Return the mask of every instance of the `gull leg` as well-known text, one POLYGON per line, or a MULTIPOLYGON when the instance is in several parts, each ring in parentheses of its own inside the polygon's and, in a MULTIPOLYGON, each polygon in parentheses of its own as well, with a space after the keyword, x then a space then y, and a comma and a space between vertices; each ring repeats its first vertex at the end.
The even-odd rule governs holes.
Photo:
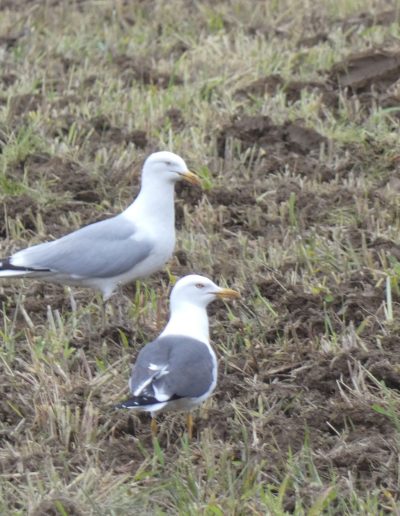
POLYGON ((103 298, 101 305, 101 323, 102 331, 104 332, 107 326, 107 300, 104 300, 103 298))
POLYGON ((155 438, 157 437, 157 433, 158 427, 156 418, 152 416, 151 423, 151 431, 153 438, 155 438))
POLYGON ((67 286, 66 285, 66 290, 69 297, 72 312, 75 313, 77 310, 77 303, 74 297, 71 287, 67 286))
POLYGON ((124 316, 123 318, 124 310, 124 298, 123 294, 122 287, 121 285, 118 286, 117 297, 118 295, 117 302, 117 307, 118 313, 119 323, 122 327, 124 320, 124 316))
POLYGON ((74 298, 72 289, 68 286, 65 286, 69 298, 71 306, 72 318, 73 333, 75 334, 78 325, 77 322, 77 304, 75 298, 74 298))
POLYGON ((114 294, 114 290, 108 290, 102 292, 102 300, 101 304, 102 312, 101 311, 102 319, 102 328, 104 332, 107 326, 107 318, 108 320, 107 313, 107 308, 111 309, 111 313, 113 312, 111 303, 109 301, 113 295, 114 294))
POLYGON ((191 412, 190 411, 187 415, 187 425, 188 439, 191 440, 192 440, 193 434, 193 417, 191 412))
POLYGON ((103 333, 106 329, 108 324, 108 320, 109 318, 107 314, 107 311, 113 313, 112 306, 110 300, 112 296, 112 294, 106 295, 103 294, 101 302, 101 317, 102 327, 103 333))

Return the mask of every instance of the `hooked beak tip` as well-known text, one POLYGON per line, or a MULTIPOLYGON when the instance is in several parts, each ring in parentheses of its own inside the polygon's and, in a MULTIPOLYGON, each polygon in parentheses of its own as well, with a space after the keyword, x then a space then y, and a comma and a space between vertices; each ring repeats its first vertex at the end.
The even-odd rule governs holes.
POLYGON ((222 299, 236 299, 240 298, 240 294, 239 292, 232 289, 222 289, 215 295, 219 298, 222 299))
POLYGON ((193 185, 202 186, 201 180, 199 176, 194 173, 188 170, 181 174, 181 176, 184 181, 189 183, 193 185))

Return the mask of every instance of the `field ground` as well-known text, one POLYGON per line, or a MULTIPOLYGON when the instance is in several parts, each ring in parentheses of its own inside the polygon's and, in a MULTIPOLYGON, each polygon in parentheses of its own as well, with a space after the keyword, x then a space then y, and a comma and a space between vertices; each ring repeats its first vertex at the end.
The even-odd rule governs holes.
POLYGON ((204 190, 179 186, 177 193, 178 249, 167 270, 125 290, 111 300, 104 327, 99 297, 86 290, 72 289, 75 304, 66 288, 26 281, 1 282, 0 419, 0 513, 16 515, 123 515, 127 514, 282 515, 370 515, 399 513, 400 483, 400 305, 400 43, 399 11, 394 2, 345 0, 305 1, 121 1, 1 0, 0 5, 0 140, 1 256, 121 211, 137 193, 140 167, 146 154, 165 148, 179 153, 203 178, 204 190), (152 444, 148 416, 135 416, 112 408, 126 396, 130 365, 141 345, 155 337, 167 319, 170 278, 197 271, 242 292, 242 300, 231 305, 215 304, 211 309, 211 332, 221 368, 216 394, 196 414, 195 439, 188 443, 182 415, 160 416, 159 443, 152 444))

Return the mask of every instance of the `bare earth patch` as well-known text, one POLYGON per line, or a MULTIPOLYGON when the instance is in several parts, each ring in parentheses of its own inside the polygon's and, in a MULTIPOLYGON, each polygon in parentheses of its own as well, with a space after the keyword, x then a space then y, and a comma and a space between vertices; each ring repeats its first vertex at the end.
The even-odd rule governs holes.
POLYGON ((400 240, 398 115, 400 58, 392 43, 399 40, 398 13, 377 0, 368 12, 318 1, 307 13, 297 0, 272 3, 225 2, 115 4, 83 2, 2 2, 0 27, 0 209, 1 255, 63 234, 82 225, 108 217, 126 207, 137 193, 140 167, 146 154, 166 147, 182 155, 204 179, 204 190, 178 185, 176 193, 177 248, 168 270, 124 289, 112 298, 104 314, 100 300, 91 292, 29 282, 1 282, 0 289, 0 512, 38 515, 129 514, 134 503, 136 514, 385 514, 395 510, 400 498, 398 483, 400 372, 399 309, 400 297, 400 240), (192 272, 200 272, 240 289, 243 298, 228 311, 216 303, 210 310, 212 339, 219 358, 219 384, 214 396, 195 416, 195 439, 187 443, 183 416, 160 415, 158 444, 152 441, 148 416, 118 411, 113 407, 126 395, 130 364, 142 346, 156 335, 166 322, 170 278, 192 272))

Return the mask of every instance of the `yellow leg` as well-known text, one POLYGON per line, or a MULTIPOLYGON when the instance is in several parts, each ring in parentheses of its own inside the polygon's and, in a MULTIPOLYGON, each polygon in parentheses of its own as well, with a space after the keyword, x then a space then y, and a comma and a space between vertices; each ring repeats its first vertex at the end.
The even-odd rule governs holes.
POLYGON ((190 411, 187 415, 187 425, 188 439, 191 440, 192 440, 193 434, 193 418, 191 413, 190 411))
POLYGON ((157 432, 158 428, 157 421, 154 417, 152 417, 151 424, 151 432, 153 437, 155 437, 157 436, 157 432))

